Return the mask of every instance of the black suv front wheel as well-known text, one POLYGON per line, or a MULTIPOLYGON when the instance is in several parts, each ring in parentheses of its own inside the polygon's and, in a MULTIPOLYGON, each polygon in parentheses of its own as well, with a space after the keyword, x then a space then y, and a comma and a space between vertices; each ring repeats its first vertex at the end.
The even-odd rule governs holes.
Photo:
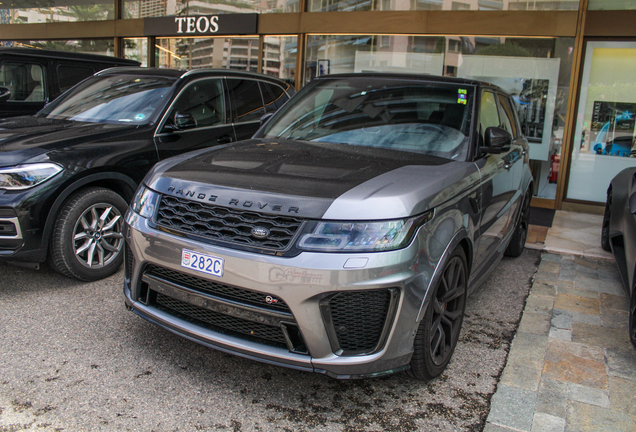
POLYGON ((112 190, 101 188, 87 188, 76 193, 64 205, 55 224, 49 251, 49 263, 54 270, 66 276, 84 281, 92 281, 104 278, 111 275, 117 271, 123 262, 123 252, 124 238, 122 233, 124 222, 123 218, 127 205, 123 198, 112 190))

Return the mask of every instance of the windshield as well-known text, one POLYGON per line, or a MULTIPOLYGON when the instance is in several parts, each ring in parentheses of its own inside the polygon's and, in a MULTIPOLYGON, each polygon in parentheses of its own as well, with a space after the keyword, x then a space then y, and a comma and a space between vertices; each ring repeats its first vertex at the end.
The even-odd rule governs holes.
POLYGON ((69 91, 71 92, 43 109, 37 116, 49 118, 97 123, 126 124, 143 124, 148 122, 153 116, 165 103, 165 96, 175 81, 174 79, 157 77, 143 77, 135 75, 99 76, 90 78, 69 91))
POLYGON ((290 101, 267 125, 263 133, 262 138, 278 138, 337 143, 360 146, 375 147, 426 154, 457 160, 465 160, 468 153, 468 138, 470 134, 474 87, 466 85, 380 78, 359 78, 325 79, 290 101))

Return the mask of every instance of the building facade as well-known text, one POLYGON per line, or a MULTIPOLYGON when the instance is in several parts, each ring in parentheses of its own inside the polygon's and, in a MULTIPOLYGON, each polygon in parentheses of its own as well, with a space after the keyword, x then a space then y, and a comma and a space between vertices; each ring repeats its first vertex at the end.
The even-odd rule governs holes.
POLYGON ((256 71, 282 78, 299 88, 319 75, 370 71, 422 73, 486 80, 502 87, 513 95, 525 135, 531 142, 530 156, 536 185, 533 206, 602 213, 608 181, 623 168, 636 165, 636 82, 630 73, 636 66, 636 0, 154 0, 4 0, 0 8, 0 42, 6 46, 29 46, 105 54, 135 59, 148 66, 185 69, 209 67, 256 71))

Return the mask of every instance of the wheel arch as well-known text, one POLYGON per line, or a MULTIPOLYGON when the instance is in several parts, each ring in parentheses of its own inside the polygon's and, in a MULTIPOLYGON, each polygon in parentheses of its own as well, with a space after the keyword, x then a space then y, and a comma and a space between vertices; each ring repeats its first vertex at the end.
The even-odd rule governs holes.
POLYGON ((48 246, 55 221, 63 205, 73 194, 82 189, 89 187, 101 187, 112 190, 120 195, 125 201, 130 202, 138 184, 128 175, 116 172, 100 172, 86 175, 81 178, 77 179, 67 186, 59 193, 49 209, 44 226, 41 247, 47 249, 48 255, 48 246))

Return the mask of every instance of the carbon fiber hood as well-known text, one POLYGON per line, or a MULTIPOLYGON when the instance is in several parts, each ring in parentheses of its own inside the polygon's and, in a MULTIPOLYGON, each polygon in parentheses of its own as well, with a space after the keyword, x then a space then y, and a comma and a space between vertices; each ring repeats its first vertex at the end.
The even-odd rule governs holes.
POLYGON ((150 188, 162 193, 223 206, 249 208, 263 213, 292 215, 313 218, 360 220, 398 218, 423 212, 446 185, 456 184, 475 164, 449 161, 445 159, 412 153, 342 144, 308 142, 302 141, 253 139, 228 146, 205 150, 170 159, 157 165, 147 178, 146 183, 150 188))

